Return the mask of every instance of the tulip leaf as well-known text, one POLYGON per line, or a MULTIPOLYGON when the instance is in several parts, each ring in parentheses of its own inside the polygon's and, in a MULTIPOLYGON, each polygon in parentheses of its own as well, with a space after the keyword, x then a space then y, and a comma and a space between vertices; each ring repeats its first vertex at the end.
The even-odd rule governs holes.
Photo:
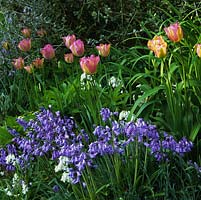
POLYGON ((201 124, 199 123, 200 124, 195 124, 193 128, 189 137, 192 142, 194 142, 201 128, 201 124))
POLYGON ((4 23, 5 22, 5 18, 3 13, 1 11, 0 14, 0 23, 4 23))
POLYGON ((11 142, 11 141, 13 137, 8 131, 5 127, 0 127, 0 146, 3 146, 11 142))

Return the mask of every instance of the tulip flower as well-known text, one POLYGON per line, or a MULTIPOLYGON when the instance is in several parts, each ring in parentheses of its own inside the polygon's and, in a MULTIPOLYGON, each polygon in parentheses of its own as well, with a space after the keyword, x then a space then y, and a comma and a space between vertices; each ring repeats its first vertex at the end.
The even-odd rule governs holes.
POLYGON ((80 63, 81 69, 82 69, 84 73, 91 75, 91 74, 95 74, 97 70, 97 66, 100 60, 100 57, 98 56, 92 55, 89 57, 84 57, 80 59, 80 63))
POLYGON ((70 48, 70 47, 76 40, 76 36, 74 35, 69 35, 65 37, 62 37, 63 41, 64 42, 66 47, 69 48, 70 48))
POLYGON ((39 37, 43 37, 48 34, 47 33, 43 28, 42 28, 38 30, 37 29, 37 34, 39 37))
POLYGON ((33 71, 33 66, 31 65, 27 66, 25 66, 24 68, 30 75, 33 71))
POLYGON ((39 59, 41 58, 36 58, 32 63, 33 66, 37 68, 39 68, 43 67, 44 59, 45 58, 39 59))
POLYGON ((96 46, 96 48, 98 51, 99 55, 103 57, 107 57, 109 55, 110 51, 111 44, 101 44, 98 46, 96 46))
POLYGON ((25 51, 26 52, 30 50, 31 48, 31 39, 23 39, 23 40, 19 42, 18 47, 21 51, 25 51))
POLYGON ((9 42, 6 41, 2 43, 2 47, 6 50, 8 50, 10 46, 9 42))
POLYGON ((195 46, 195 50, 199 58, 200 57, 201 59, 201 44, 196 44, 195 46))
POLYGON ((148 41, 147 45, 150 50, 153 51, 156 57, 161 58, 165 57, 167 53, 167 44, 164 40, 162 36, 155 36, 153 39, 148 41))
POLYGON ((50 44, 45 45, 43 48, 42 48, 40 52, 41 52, 42 56, 46 59, 51 59, 55 57, 55 51, 52 45, 50 44))
POLYGON ((83 55, 84 53, 84 45, 83 41, 82 41, 79 39, 75 41, 75 43, 74 41, 70 47, 70 49, 72 52, 74 56, 78 56, 78 57, 83 55))
POLYGON ((24 65, 24 59, 21 57, 18 58, 13 60, 12 64, 14 65, 15 69, 23 69, 24 65))
POLYGON ((67 53, 69 54, 64 54, 64 60, 68 63, 72 63, 74 59, 74 57, 72 53, 67 53))
POLYGON ((169 39, 174 42, 180 42, 183 37, 183 31, 179 23, 177 22, 173 24, 172 24, 168 27, 164 28, 164 30, 169 39))
POLYGON ((26 38, 30 38, 31 33, 31 29, 27 28, 25 28, 21 30, 22 33, 26 38))

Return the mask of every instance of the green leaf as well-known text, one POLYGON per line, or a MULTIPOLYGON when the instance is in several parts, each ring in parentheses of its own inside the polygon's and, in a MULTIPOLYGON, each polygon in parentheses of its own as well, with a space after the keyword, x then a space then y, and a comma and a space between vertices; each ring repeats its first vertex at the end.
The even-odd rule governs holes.
POLYGON ((195 124, 191 131, 189 138, 192 142, 194 142, 198 134, 200 129, 201 129, 201 124, 199 123, 200 124, 195 124))
POLYGON ((135 111, 138 106, 139 108, 139 106, 147 97, 155 95, 159 90, 164 89, 164 86, 159 86, 157 87, 156 87, 152 89, 151 89, 148 91, 144 92, 144 93, 141 97, 137 99, 132 108, 130 113, 129 118, 130 119, 132 115, 135 111))
POLYGON ((13 137, 8 131, 5 127, 0 127, 0 146, 3 146, 11 142, 11 141, 13 137))
POLYGON ((5 18, 3 12, 0 12, 0 24, 5 22, 5 18))

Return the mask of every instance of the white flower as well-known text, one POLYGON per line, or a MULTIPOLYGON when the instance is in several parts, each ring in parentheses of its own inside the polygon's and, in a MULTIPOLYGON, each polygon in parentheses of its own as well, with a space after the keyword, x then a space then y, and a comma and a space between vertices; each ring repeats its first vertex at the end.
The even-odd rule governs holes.
POLYGON ((69 172, 63 172, 61 179, 61 181, 65 183, 66 182, 67 182, 71 183, 71 179, 69 175, 69 172))
POLYGON ((90 88, 90 84, 92 84, 98 87, 102 87, 100 83, 99 85, 95 80, 93 80, 92 76, 85 73, 83 73, 80 78, 81 89, 84 90, 89 90, 90 88))
POLYGON ((55 166, 55 172, 61 171, 65 170, 63 171, 68 171, 68 165, 69 159, 65 156, 61 156, 59 157, 59 161, 58 165, 55 166))
POLYGON ((5 189, 4 190, 7 196, 13 196, 12 192, 7 188, 5 189))
POLYGON ((113 88, 115 88, 121 85, 122 85, 122 81, 120 79, 113 76, 109 79, 108 84, 108 85, 112 87, 113 88))
POLYGON ((0 172, 0 175, 3 176, 4 176, 4 172, 2 172, 4 171, 0 172))
POLYGON ((8 154, 6 158, 6 164, 10 164, 17 165, 15 164, 19 161, 15 158, 15 155, 13 154, 8 154))
POLYGON ((18 185, 20 180, 18 175, 16 174, 18 173, 15 173, 12 180, 13 184, 12 185, 13 188, 18 185))
POLYGON ((28 187, 25 183, 23 180, 21 184, 22 184, 22 194, 24 194, 25 195, 28 191, 28 187))
POLYGON ((87 75, 86 73, 83 73, 80 78, 80 81, 81 83, 86 80, 91 81, 93 80, 91 75, 87 75))
MULTIPOLYGON (((126 111, 124 110, 120 112, 119 116, 119 120, 127 120, 130 114, 130 111, 126 111)), ((133 121, 134 119, 134 115, 132 115, 130 121, 133 121)))

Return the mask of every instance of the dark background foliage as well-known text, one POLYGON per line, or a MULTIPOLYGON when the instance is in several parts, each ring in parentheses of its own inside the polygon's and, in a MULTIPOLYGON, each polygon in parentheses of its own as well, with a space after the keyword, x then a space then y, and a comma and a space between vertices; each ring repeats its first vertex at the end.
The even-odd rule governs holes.
MULTIPOLYGON (((157 31, 159 26, 170 16, 174 19, 176 18, 179 20, 186 16, 183 14, 200 6, 199 1, 192 0, 186 1, 162 0, 156 0, 152 1, 146 0, 118 0, 114 1, 108 0, 53 0, 33 0, 35 1, 19 0, 15 1, 11 0, 6 1, 2 0, 0 2, 3 10, 9 15, 15 15, 16 28, 20 29, 25 26, 35 27, 33 28, 43 27, 48 30, 49 40, 54 39, 56 43, 62 36, 70 33, 74 33, 81 38, 86 40, 90 43, 105 41, 107 41, 115 45, 125 46, 124 40, 125 40, 131 37, 146 37, 145 29, 148 29, 153 31, 157 31)), ((137 41, 130 40, 126 44, 128 46, 134 45, 137 41)), ((192 18, 196 13, 188 16, 192 18)))

